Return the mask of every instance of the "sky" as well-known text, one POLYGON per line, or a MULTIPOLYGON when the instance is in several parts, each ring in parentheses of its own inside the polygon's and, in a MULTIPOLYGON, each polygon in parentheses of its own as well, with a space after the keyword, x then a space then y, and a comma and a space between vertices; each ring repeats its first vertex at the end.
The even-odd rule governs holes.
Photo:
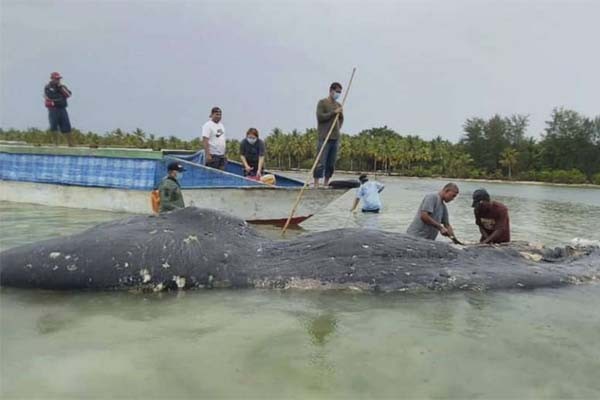
POLYGON ((539 137, 554 107, 570 108, 590 117, 600 115, 600 23, 600 0, 542 1, 441 0, 437 1, 299 1, 252 0, 186 1, 54 1, 0 0, 0 76, 1 80, 0 128, 48 128, 47 114, 41 93, 52 71, 59 71, 73 94, 68 108, 73 126, 81 130, 103 133, 119 128, 129 131, 138 128, 158 136, 198 137, 213 105, 223 108, 223 121, 229 139, 241 139, 249 127, 257 127, 263 136, 278 127, 286 131, 316 127, 315 110, 318 99, 328 96, 329 83, 339 80, 346 89, 353 67, 357 70, 344 107, 345 120, 343 132, 353 135, 367 128, 386 126, 401 134, 413 134, 429 140, 439 135, 454 142, 460 139, 465 119, 517 113, 530 115, 529 136, 539 137))

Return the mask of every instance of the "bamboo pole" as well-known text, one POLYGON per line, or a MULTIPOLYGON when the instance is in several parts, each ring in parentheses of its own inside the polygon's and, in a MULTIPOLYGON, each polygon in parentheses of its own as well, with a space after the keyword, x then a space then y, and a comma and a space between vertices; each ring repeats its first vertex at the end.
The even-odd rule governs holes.
MULTIPOLYGON (((305 190, 308 186, 310 180, 313 175, 315 169, 321 157, 325 147, 332 133, 332 132, 338 121, 340 113, 337 113, 326 137, 320 149, 309 173, 298 195, 295 203, 293 206, 289 216, 282 230, 282 237, 285 233, 295 212, 305 190)), ((354 67, 346 90, 343 97, 341 105, 343 109, 347 97, 356 71, 356 67, 354 67)))

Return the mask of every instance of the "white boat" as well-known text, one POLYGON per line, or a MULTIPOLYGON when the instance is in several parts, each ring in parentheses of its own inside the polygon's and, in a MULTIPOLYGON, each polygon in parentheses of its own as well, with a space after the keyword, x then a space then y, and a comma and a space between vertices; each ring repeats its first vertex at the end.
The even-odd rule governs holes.
MULTIPOLYGON (((64 147, 50 147, 0 143, 0 201, 5 201, 88 209, 147 214, 152 212, 150 193, 166 174, 166 165, 173 160, 179 160, 185 164, 186 171, 181 182, 184 199, 187 205, 217 209, 256 223, 282 224, 286 220, 304 182, 275 173, 276 185, 268 185, 242 176, 242 165, 236 162, 229 162, 226 172, 203 166, 203 152, 194 153, 183 151, 155 151, 143 149, 64 147)), ((349 189, 306 189, 291 223, 297 224, 312 216, 349 189)))

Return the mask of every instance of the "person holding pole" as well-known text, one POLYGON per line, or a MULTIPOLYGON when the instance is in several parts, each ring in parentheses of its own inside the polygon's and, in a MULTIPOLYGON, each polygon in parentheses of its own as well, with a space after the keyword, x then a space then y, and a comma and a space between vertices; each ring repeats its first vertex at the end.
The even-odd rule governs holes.
MULTIPOLYGON (((342 117, 342 108, 345 103, 347 97, 357 68, 353 68, 347 88, 346 92, 343 97, 341 104, 337 103, 337 98, 338 98, 342 88, 339 83, 335 82, 330 86, 330 95, 331 101, 329 98, 324 100, 336 103, 339 107, 334 109, 334 117, 330 125, 329 131, 327 133, 323 138, 323 143, 328 142, 333 132, 333 129, 337 127, 339 136, 339 127, 337 123, 339 118, 342 117)), ((316 158, 306 179, 298 195, 287 220, 282 229, 282 236, 285 234, 286 230, 290 223, 304 192, 304 191, 308 186, 311 174, 315 178, 315 171, 318 163, 325 150, 325 146, 320 146, 318 150, 316 158)), ((317 184, 319 179, 315 179, 317 184)), ((333 173, 332 169, 330 177, 333 173)))
POLYGON ((320 177, 324 177, 323 185, 327 186, 334 172, 337 153, 339 147, 340 129, 343 123, 343 110, 342 106, 338 101, 342 91, 342 86, 339 82, 334 82, 330 85, 329 96, 320 100, 317 105, 316 115, 317 119, 318 142, 317 153, 324 146, 323 151, 313 175, 314 181, 314 187, 318 189, 320 177), (329 140, 325 140, 331 129, 329 140))

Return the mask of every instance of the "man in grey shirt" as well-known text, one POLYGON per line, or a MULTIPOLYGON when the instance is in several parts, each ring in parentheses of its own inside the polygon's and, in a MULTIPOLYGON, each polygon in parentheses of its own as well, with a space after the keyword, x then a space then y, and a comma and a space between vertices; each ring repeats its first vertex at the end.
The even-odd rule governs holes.
POLYGON ((448 183, 437 193, 432 193, 425 196, 412 222, 408 228, 407 233, 413 236, 421 237, 427 239, 435 240, 439 231, 443 236, 454 237, 453 229, 449 222, 448 210, 445 203, 452 201, 459 194, 459 189, 457 185, 453 183, 448 183))

